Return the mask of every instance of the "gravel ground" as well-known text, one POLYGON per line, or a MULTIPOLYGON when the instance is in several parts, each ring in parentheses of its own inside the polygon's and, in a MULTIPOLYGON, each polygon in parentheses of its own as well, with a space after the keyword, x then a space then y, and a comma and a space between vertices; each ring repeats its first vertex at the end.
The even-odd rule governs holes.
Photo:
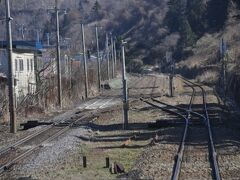
POLYGON ((172 171, 173 171, 174 161, 175 156, 178 150, 178 144, 179 146, 182 130, 182 128, 165 128, 163 129, 158 131, 159 138, 157 142, 154 146, 151 146, 145 150, 143 154, 139 157, 133 169, 128 173, 126 177, 134 179, 171 179, 172 171))
POLYGON ((240 150, 239 145, 240 133, 239 129, 232 128, 220 126, 221 127, 215 127, 214 130, 215 136, 216 148, 218 156, 218 161, 220 169, 220 173, 222 178, 228 180, 226 179, 231 179, 236 180, 240 178, 239 174, 240 170, 240 150))
POLYGON ((64 162, 64 159, 68 158, 70 154, 71 154, 79 148, 80 141, 77 137, 82 135, 87 136, 90 134, 88 129, 86 128, 77 128, 70 131, 51 142, 44 145, 39 152, 40 153, 36 153, 22 161, 19 165, 14 166, 13 170, 11 171, 15 173, 10 173, 2 177, 2 179, 16 178, 16 179, 20 177, 27 177, 31 176, 34 179, 51 179, 51 177, 48 177, 49 172, 51 169, 55 169, 57 166, 61 166, 60 162, 64 162))
MULTIPOLYGON (((19 126, 19 128, 18 132, 15 134, 10 133, 9 130, 9 126, 0 126, 0 148, 2 148, 8 146, 13 143, 31 134, 40 130, 46 126, 47 125, 40 125, 42 126, 37 126, 37 127, 26 130, 21 130, 19 126)), ((66 110, 53 113, 51 116, 55 116, 50 118, 50 113, 48 118, 46 117, 41 118, 40 116, 36 118, 30 118, 22 119, 24 118, 18 119, 18 124, 26 122, 29 120, 38 120, 42 122, 53 122, 60 121, 64 119, 68 119, 73 115, 76 110, 75 109, 66 112, 66 110), (56 115, 53 115, 54 113, 56 115)))

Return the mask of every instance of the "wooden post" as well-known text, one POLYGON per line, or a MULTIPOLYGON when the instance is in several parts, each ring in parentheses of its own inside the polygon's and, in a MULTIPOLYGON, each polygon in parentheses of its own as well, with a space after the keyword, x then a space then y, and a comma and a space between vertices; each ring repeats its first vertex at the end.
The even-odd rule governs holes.
POLYGON ((83 167, 86 168, 87 166, 87 160, 86 156, 83 156, 83 167))
POLYGON ((108 157, 106 157, 106 168, 109 168, 110 166, 110 158, 108 157))

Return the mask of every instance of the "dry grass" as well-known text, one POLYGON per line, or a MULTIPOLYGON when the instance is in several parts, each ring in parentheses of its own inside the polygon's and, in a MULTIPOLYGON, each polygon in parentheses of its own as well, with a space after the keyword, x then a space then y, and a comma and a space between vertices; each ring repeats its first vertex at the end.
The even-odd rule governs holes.
POLYGON ((196 78, 198 82, 212 84, 216 83, 219 79, 218 80, 219 76, 219 73, 215 71, 206 71, 204 72, 198 76, 196 78))

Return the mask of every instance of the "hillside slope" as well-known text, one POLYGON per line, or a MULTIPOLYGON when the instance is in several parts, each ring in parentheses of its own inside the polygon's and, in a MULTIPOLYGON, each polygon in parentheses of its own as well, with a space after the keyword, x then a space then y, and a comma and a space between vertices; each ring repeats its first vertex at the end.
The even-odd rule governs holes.
MULTIPOLYGON (((164 64, 166 51, 170 50, 174 52, 174 58, 178 61, 185 60, 179 64, 180 69, 187 69, 205 64, 215 63, 214 52, 218 51, 218 45, 222 36, 226 36, 226 41, 236 47, 237 43, 235 36, 237 37, 238 21, 231 17, 235 15, 239 6, 239 0, 223 0, 219 2, 219 0, 116 0, 59 0, 59 7, 66 10, 67 14, 60 13, 60 33, 63 41, 66 37, 71 46, 72 53, 80 52, 81 47, 81 32, 80 23, 87 23, 86 32, 87 48, 95 52, 95 38, 93 26, 97 23, 102 26, 100 31, 101 47, 104 48, 105 33, 110 31, 114 34, 125 38, 128 42, 128 58, 128 62, 134 59, 140 59, 146 64, 154 64, 162 62, 164 64)), ((50 33, 50 43, 55 44, 55 26, 54 1, 48 0, 33 0, 29 1, 23 0, 12 0, 11 5, 13 21, 13 40, 22 39, 22 33, 25 39, 36 39, 38 31, 41 39, 45 44, 47 41, 47 34, 50 33)), ((0 11, 0 18, 5 15, 4 3, 2 0, 0 11)), ((0 38, 5 39, 5 27, 1 26, 0 38)))

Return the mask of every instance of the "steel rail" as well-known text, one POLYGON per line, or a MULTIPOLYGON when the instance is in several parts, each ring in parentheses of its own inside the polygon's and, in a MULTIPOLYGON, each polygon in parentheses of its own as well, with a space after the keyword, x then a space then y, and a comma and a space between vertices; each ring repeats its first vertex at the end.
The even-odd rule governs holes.
POLYGON ((13 148, 17 148, 16 147, 21 145, 32 138, 33 138, 46 131, 50 129, 55 125, 52 124, 43 129, 32 134, 28 136, 23 138, 23 139, 20 140, 11 145, 0 150, 0 155, 1 155, 7 152, 13 148))
MULTIPOLYGON (((6 163, 0 167, 0 174, 1 174, 6 170, 13 166, 14 164, 22 159, 28 155, 32 153, 36 150, 40 149, 45 143, 49 142, 58 137, 62 134, 69 130, 76 122, 83 120, 90 117, 89 116, 88 114, 86 115, 84 115, 78 119, 72 122, 68 125, 65 127, 64 127, 58 131, 48 138, 34 146, 28 150, 22 153, 10 161, 6 163)), ((18 142, 14 144, 15 146, 16 147, 21 145, 25 142, 26 142, 32 138, 36 137, 37 135, 35 134, 39 134, 38 135, 44 132, 45 132, 53 127, 55 125, 51 125, 53 126, 47 128, 43 131, 33 134, 36 136, 30 136, 26 138, 28 140, 22 141, 19 144, 18 142)), ((5 152, 7 152, 7 149, 7 148, 6 147, 5 152)), ((10 148, 13 147, 12 145, 10 148)), ((12 150, 10 149, 8 149, 8 150, 12 150)))
MULTIPOLYGON (((196 92, 195 88, 191 86, 192 90, 192 93, 187 112, 186 118, 188 118, 187 124, 186 124, 184 132, 180 145, 179 150, 177 155, 176 160, 174 167, 173 172, 171 179, 174 180, 178 180, 179 178, 179 177, 181 170, 182 161, 185 148, 186 137, 187 135, 189 124, 189 120, 191 119, 190 114, 191 114, 190 112, 192 108, 192 106, 196 92)), ((180 110, 179 108, 178 110, 180 110)))
POLYGON ((177 77, 195 86, 196 86, 201 89, 202 93, 203 101, 203 106, 205 114, 205 121, 208 131, 208 135, 210 144, 211 156, 214 174, 216 180, 220 180, 221 178, 218 164, 217 159, 217 154, 214 146, 212 132, 211 126, 208 113, 206 97, 206 92, 202 86, 196 83, 194 83, 181 76, 177 75, 176 77, 177 77))
POLYGON ((165 103, 154 98, 150 98, 155 102, 156 102, 160 104, 162 104, 168 107, 179 110, 180 111, 187 113, 190 113, 191 115, 195 115, 196 117, 205 118, 204 116, 194 111, 179 107, 165 103))
MULTIPOLYGON (((143 99, 144 98, 140 98, 140 100, 154 107, 162 110, 170 114, 172 114, 176 115, 181 118, 185 120, 185 125, 184 130, 181 141, 179 147, 178 152, 176 156, 176 160, 173 169, 173 173, 171 179, 173 180, 177 180, 179 177, 179 173, 180 175, 182 161, 185 145, 187 135, 188 131, 190 116, 190 112, 188 111, 186 116, 183 115, 179 113, 168 109, 164 107, 159 106, 148 101, 143 99)), ((193 92, 190 101, 188 110, 189 109, 191 109, 195 94, 195 90, 193 87, 193 92)), ((153 101, 153 97, 151 100, 153 101)), ((186 112, 185 110, 184 112, 186 112)))
POLYGON ((140 98, 141 101, 146 103, 147 104, 148 104, 156 108, 161 109, 161 110, 170 114, 173 114, 181 118, 185 117, 183 115, 179 113, 168 109, 164 107, 159 106, 150 102, 147 100, 143 98, 140 98))
POLYGON ((46 127, 32 134, 27 136, 20 140, 8 146, 1 149, 0 151, 0 155, 1 155, 7 152, 13 148, 15 148, 21 145, 31 139, 47 131, 60 123, 62 121, 57 121, 59 122, 55 122, 50 125, 49 125, 46 127))

